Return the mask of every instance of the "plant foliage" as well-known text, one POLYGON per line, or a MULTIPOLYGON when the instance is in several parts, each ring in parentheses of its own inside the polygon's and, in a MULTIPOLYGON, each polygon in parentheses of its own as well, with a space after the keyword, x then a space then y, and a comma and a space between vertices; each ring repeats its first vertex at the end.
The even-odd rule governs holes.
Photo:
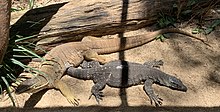
POLYGON ((38 58, 42 60, 43 60, 43 58, 39 56, 28 48, 34 47, 32 46, 35 44, 31 43, 26 43, 22 44, 22 41, 29 38, 34 37, 32 36, 28 37, 16 36, 10 38, 9 43, 6 54, 5 54, 2 65, 0 67, 0 91, 2 94, 3 90, 6 90, 14 106, 15 106, 15 103, 12 97, 11 92, 10 85, 11 83, 16 81, 16 78, 20 72, 24 69, 28 68, 32 68, 23 63, 22 60, 29 58, 29 59, 34 58, 38 58), (18 42, 19 44, 19 45, 17 44, 18 42))

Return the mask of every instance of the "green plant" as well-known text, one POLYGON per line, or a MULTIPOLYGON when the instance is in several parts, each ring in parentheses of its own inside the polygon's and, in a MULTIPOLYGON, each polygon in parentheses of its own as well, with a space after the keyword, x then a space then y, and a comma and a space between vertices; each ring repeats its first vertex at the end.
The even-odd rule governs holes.
POLYGON ((220 19, 219 19, 217 20, 216 20, 209 26, 204 30, 204 32, 206 35, 212 33, 210 32, 214 31, 215 27, 219 25, 220 23, 220 19))
MULTIPOLYGON (((176 21, 176 19, 175 18, 170 16, 163 13, 159 13, 160 17, 157 22, 157 26, 160 28, 164 28, 170 26, 174 26, 174 24, 176 21)), ((162 41, 162 42, 166 39, 166 35, 164 34, 162 35, 160 35, 156 37, 156 39, 162 41)))
POLYGON ((21 11, 21 9, 13 8, 11 8, 11 12, 21 11))
POLYGON ((181 2, 181 0, 177 0, 179 1, 177 3, 173 5, 174 9, 177 9, 176 12, 177 15, 176 15, 178 19, 187 19, 188 21, 189 22, 195 18, 196 18, 200 21, 202 21, 206 14, 210 12, 210 10, 214 9, 214 7, 216 7, 219 3, 220 1, 218 0, 189 0, 181 2))
POLYGON ((29 0, 29 9, 33 9, 34 7, 35 0, 29 0))
MULTIPOLYGON (((11 12, 21 11, 22 10, 30 8, 29 9, 33 9, 35 5, 35 0, 28 0, 28 7, 25 5, 25 7, 21 6, 18 4, 18 7, 17 8, 15 8, 13 6, 11 7, 11 12)), ((22 2, 24 2, 23 0, 22 2)), ((26 4, 26 3, 25 4, 26 4)))
POLYGON ((170 16, 163 13, 159 13, 160 16, 157 22, 158 27, 160 28, 164 28, 168 26, 174 26, 174 24, 176 21, 176 19, 175 18, 170 16))
MULTIPOLYGON (((199 0, 188 0, 186 7, 186 9, 182 10, 181 14, 186 16, 187 15, 192 14, 193 10, 193 6, 199 2, 199 0)), ((200 0, 200 1, 201 1, 202 0, 200 0)))
POLYGON ((198 27, 193 29, 192 32, 193 34, 197 34, 202 33, 206 35, 210 34, 213 30, 214 32, 215 27, 219 25, 220 25, 220 19, 216 19, 218 20, 214 20, 211 25, 210 25, 207 27, 202 27, 204 28, 198 27))
POLYGON ((6 90, 14 106, 15 106, 15 103, 13 98, 11 94, 10 84, 16 81, 16 78, 20 72, 24 69, 28 68, 34 70, 36 70, 22 63, 23 58, 24 59, 30 58, 39 58, 42 60, 44 59, 29 49, 35 45, 33 43, 23 42, 21 41, 24 41, 26 39, 34 37, 35 36, 25 37, 19 36, 17 35, 16 37, 10 38, 9 43, 2 65, 0 65, 0 91, 2 94, 3 90, 6 90))

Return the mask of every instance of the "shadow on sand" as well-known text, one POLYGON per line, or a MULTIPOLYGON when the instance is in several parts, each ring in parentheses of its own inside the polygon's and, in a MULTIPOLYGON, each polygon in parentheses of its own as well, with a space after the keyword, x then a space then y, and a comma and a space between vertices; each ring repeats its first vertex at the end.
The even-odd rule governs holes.
POLYGON ((96 106, 90 106, 86 107, 60 107, 42 108, 16 108, 12 107, 0 108, 0 111, 3 112, 74 112, 72 111, 77 112, 218 112, 220 111, 220 107, 179 107, 173 106, 175 107, 169 106, 156 107, 150 106, 132 106, 118 107, 114 107, 96 106))

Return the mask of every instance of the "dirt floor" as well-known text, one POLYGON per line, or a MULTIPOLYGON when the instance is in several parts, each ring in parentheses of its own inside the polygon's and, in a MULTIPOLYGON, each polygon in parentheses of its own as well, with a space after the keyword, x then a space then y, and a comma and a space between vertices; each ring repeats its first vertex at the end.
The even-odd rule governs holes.
MULTIPOLYGON (((124 90, 124 89, 111 88, 107 86, 103 91, 105 95, 99 106, 94 97, 88 100, 93 82, 89 81, 80 80, 66 76, 62 79, 69 83, 74 90, 76 95, 80 100, 80 106, 75 107, 70 104, 59 91, 52 89, 35 94, 32 95, 28 94, 15 95, 18 108, 11 107, 12 103, 8 100, 0 103, 0 108, 1 112, 20 112, 18 111, 27 112, 48 112, 52 111, 57 112, 67 112, 71 111, 84 112, 88 111, 95 112, 122 112, 126 111, 141 112, 148 112, 146 111, 155 112, 186 112, 184 111, 193 112, 220 112, 220 65, 220 37, 219 39, 220 31, 220 27, 217 27, 216 30, 207 36, 201 35, 197 35, 198 37, 205 38, 212 47, 209 47, 198 41, 185 36, 175 34, 169 35, 171 37, 163 42, 157 40, 136 48, 120 53, 115 53, 103 56, 110 60, 118 59, 119 55, 125 58, 125 60, 134 62, 143 63, 150 60, 164 60, 164 66, 160 69, 167 73, 175 76, 182 80, 183 83, 187 86, 188 90, 187 92, 181 92, 157 85, 153 85, 156 94, 158 94, 163 100, 163 104, 161 107, 157 108, 150 104, 150 100, 143 90, 143 85, 135 86, 124 90)), ((134 35, 147 32, 146 28, 126 33, 124 35, 134 35)), ((183 29, 189 31, 192 29, 188 27, 183 29)))

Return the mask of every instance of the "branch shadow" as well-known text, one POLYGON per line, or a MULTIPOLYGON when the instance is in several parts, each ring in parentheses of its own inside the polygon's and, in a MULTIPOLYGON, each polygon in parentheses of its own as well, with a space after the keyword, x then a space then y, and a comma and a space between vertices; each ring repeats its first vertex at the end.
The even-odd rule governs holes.
POLYGON ((215 107, 194 107, 186 106, 182 107, 174 106, 167 106, 159 107, 147 106, 141 105, 143 106, 134 106, 120 107, 116 107, 98 106, 90 106, 72 107, 62 107, 38 108, 20 108, 10 107, 0 108, 0 111, 3 112, 13 111, 14 112, 74 112, 72 111, 77 112, 112 112, 116 111, 125 112, 162 112, 199 112, 219 112, 220 108, 219 106, 215 107))
POLYGON ((219 70, 220 66, 219 63, 220 65, 220 55, 216 55, 218 56, 213 56, 210 58, 216 62, 212 64, 216 67, 212 67, 214 68, 208 73, 206 79, 207 77, 207 81, 206 84, 209 86, 216 87, 220 88, 220 68, 219 70))
POLYGON ((56 14, 58 10, 68 2, 63 3, 55 4, 43 7, 30 10, 25 13, 16 23, 11 26, 10 31, 10 37, 12 38, 18 35, 25 37, 33 35, 37 35, 46 24, 50 21, 54 14, 56 14))
POLYGON ((43 90, 37 93, 32 94, 29 99, 25 102, 24 107, 25 108, 31 108, 29 107, 33 108, 40 100, 47 91, 48 90, 43 90))
MULTIPOLYGON (((128 13, 128 10, 129 0, 123 0, 122 2, 122 6, 121 21, 121 25, 120 25, 121 27, 126 26, 126 22, 128 13)), ((124 88, 120 88, 120 96, 121 102, 122 102, 120 106, 128 106, 126 91, 126 89, 124 88)), ((128 69, 122 68, 122 72, 121 75, 122 73, 121 85, 127 85, 128 81, 128 69)), ((124 37, 124 32, 122 32, 118 34, 119 38, 121 38, 120 41, 120 49, 124 49, 126 44, 126 39, 122 38, 124 37)), ((124 51, 120 51, 122 52, 119 52, 119 58, 120 60, 124 60, 125 58, 125 56, 124 51)), ((120 63, 123 65, 128 66, 128 63, 124 62, 125 63, 120 63)))

